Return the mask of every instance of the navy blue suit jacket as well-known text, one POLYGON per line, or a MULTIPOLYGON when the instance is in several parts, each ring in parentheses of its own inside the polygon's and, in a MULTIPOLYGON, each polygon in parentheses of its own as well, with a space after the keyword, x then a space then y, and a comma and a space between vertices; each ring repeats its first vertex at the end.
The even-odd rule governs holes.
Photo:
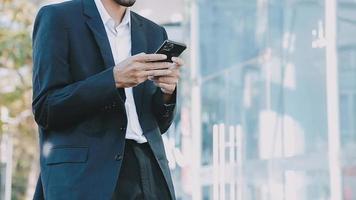
MULTIPOLYGON (((113 74, 114 62, 109 42, 100 16, 93 0, 73 0, 62 3, 46 6, 40 9, 35 22, 33 36, 33 58, 34 62, 33 77, 33 110, 35 119, 39 126, 41 175, 39 181, 35 198, 42 198, 53 200, 103 200, 110 199, 116 185, 122 162, 127 122, 127 118, 124 105, 125 97, 124 89, 116 89, 113 74)), ((161 91, 149 80, 133 88, 134 97, 140 123, 144 133, 152 149, 167 182, 173 199, 175 199, 174 190, 161 136, 168 129, 172 122, 175 110, 175 96, 171 105, 164 104, 161 91)), ((132 48, 132 56, 142 52, 153 53, 167 37, 165 30, 154 23, 132 12, 131 16, 132 48)))

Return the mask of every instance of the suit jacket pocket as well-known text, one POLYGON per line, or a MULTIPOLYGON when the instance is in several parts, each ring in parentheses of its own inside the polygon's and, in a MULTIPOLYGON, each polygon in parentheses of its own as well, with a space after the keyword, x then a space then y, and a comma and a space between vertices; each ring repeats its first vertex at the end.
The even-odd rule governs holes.
POLYGON ((46 164, 48 165, 52 165, 64 163, 83 163, 87 161, 88 157, 88 147, 67 146, 62 146, 60 147, 56 147, 52 148, 46 160, 46 164))

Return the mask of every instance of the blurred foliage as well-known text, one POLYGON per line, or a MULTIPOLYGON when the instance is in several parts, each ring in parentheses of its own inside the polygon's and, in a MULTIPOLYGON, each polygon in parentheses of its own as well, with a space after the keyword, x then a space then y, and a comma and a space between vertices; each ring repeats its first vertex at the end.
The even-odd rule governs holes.
POLYGON ((12 199, 17 200, 24 199, 27 191, 30 173, 36 173, 33 163, 37 161, 37 146, 36 127, 31 115, 31 76, 32 58, 31 36, 32 26, 36 10, 36 6, 30 0, 0 0, 0 12, 1 16, 0 21, 0 107, 9 111, 9 118, 5 121, 0 121, 0 134, 11 134, 13 141, 13 166, 12 199))

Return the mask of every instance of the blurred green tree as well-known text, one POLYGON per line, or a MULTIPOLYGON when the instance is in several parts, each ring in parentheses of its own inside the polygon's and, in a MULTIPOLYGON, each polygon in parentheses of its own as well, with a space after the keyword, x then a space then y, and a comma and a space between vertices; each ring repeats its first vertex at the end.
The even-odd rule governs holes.
POLYGON ((31 1, 25 0, 0 0, 0 11, 1 15, 0 22, 0 107, 4 110, 9 110, 9 120, 5 121, 0 121, 0 135, 7 134, 12 138, 13 144, 13 164, 12 199, 17 200, 28 198, 31 194, 32 190, 30 189, 35 179, 38 167, 37 164, 37 140, 36 127, 31 114, 31 100, 32 94, 31 83, 32 61, 31 33, 36 7, 31 1))

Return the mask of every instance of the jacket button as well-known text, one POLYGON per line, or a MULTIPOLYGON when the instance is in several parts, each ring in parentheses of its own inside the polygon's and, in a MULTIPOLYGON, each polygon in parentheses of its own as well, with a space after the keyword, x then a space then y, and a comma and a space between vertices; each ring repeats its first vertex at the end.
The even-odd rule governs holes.
POLYGON ((123 156, 119 154, 118 153, 115 157, 115 160, 118 161, 122 160, 123 158, 123 156))
POLYGON ((121 131, 125 131, 126 129, 126 127, 121 127, 120 129, 121 131))

